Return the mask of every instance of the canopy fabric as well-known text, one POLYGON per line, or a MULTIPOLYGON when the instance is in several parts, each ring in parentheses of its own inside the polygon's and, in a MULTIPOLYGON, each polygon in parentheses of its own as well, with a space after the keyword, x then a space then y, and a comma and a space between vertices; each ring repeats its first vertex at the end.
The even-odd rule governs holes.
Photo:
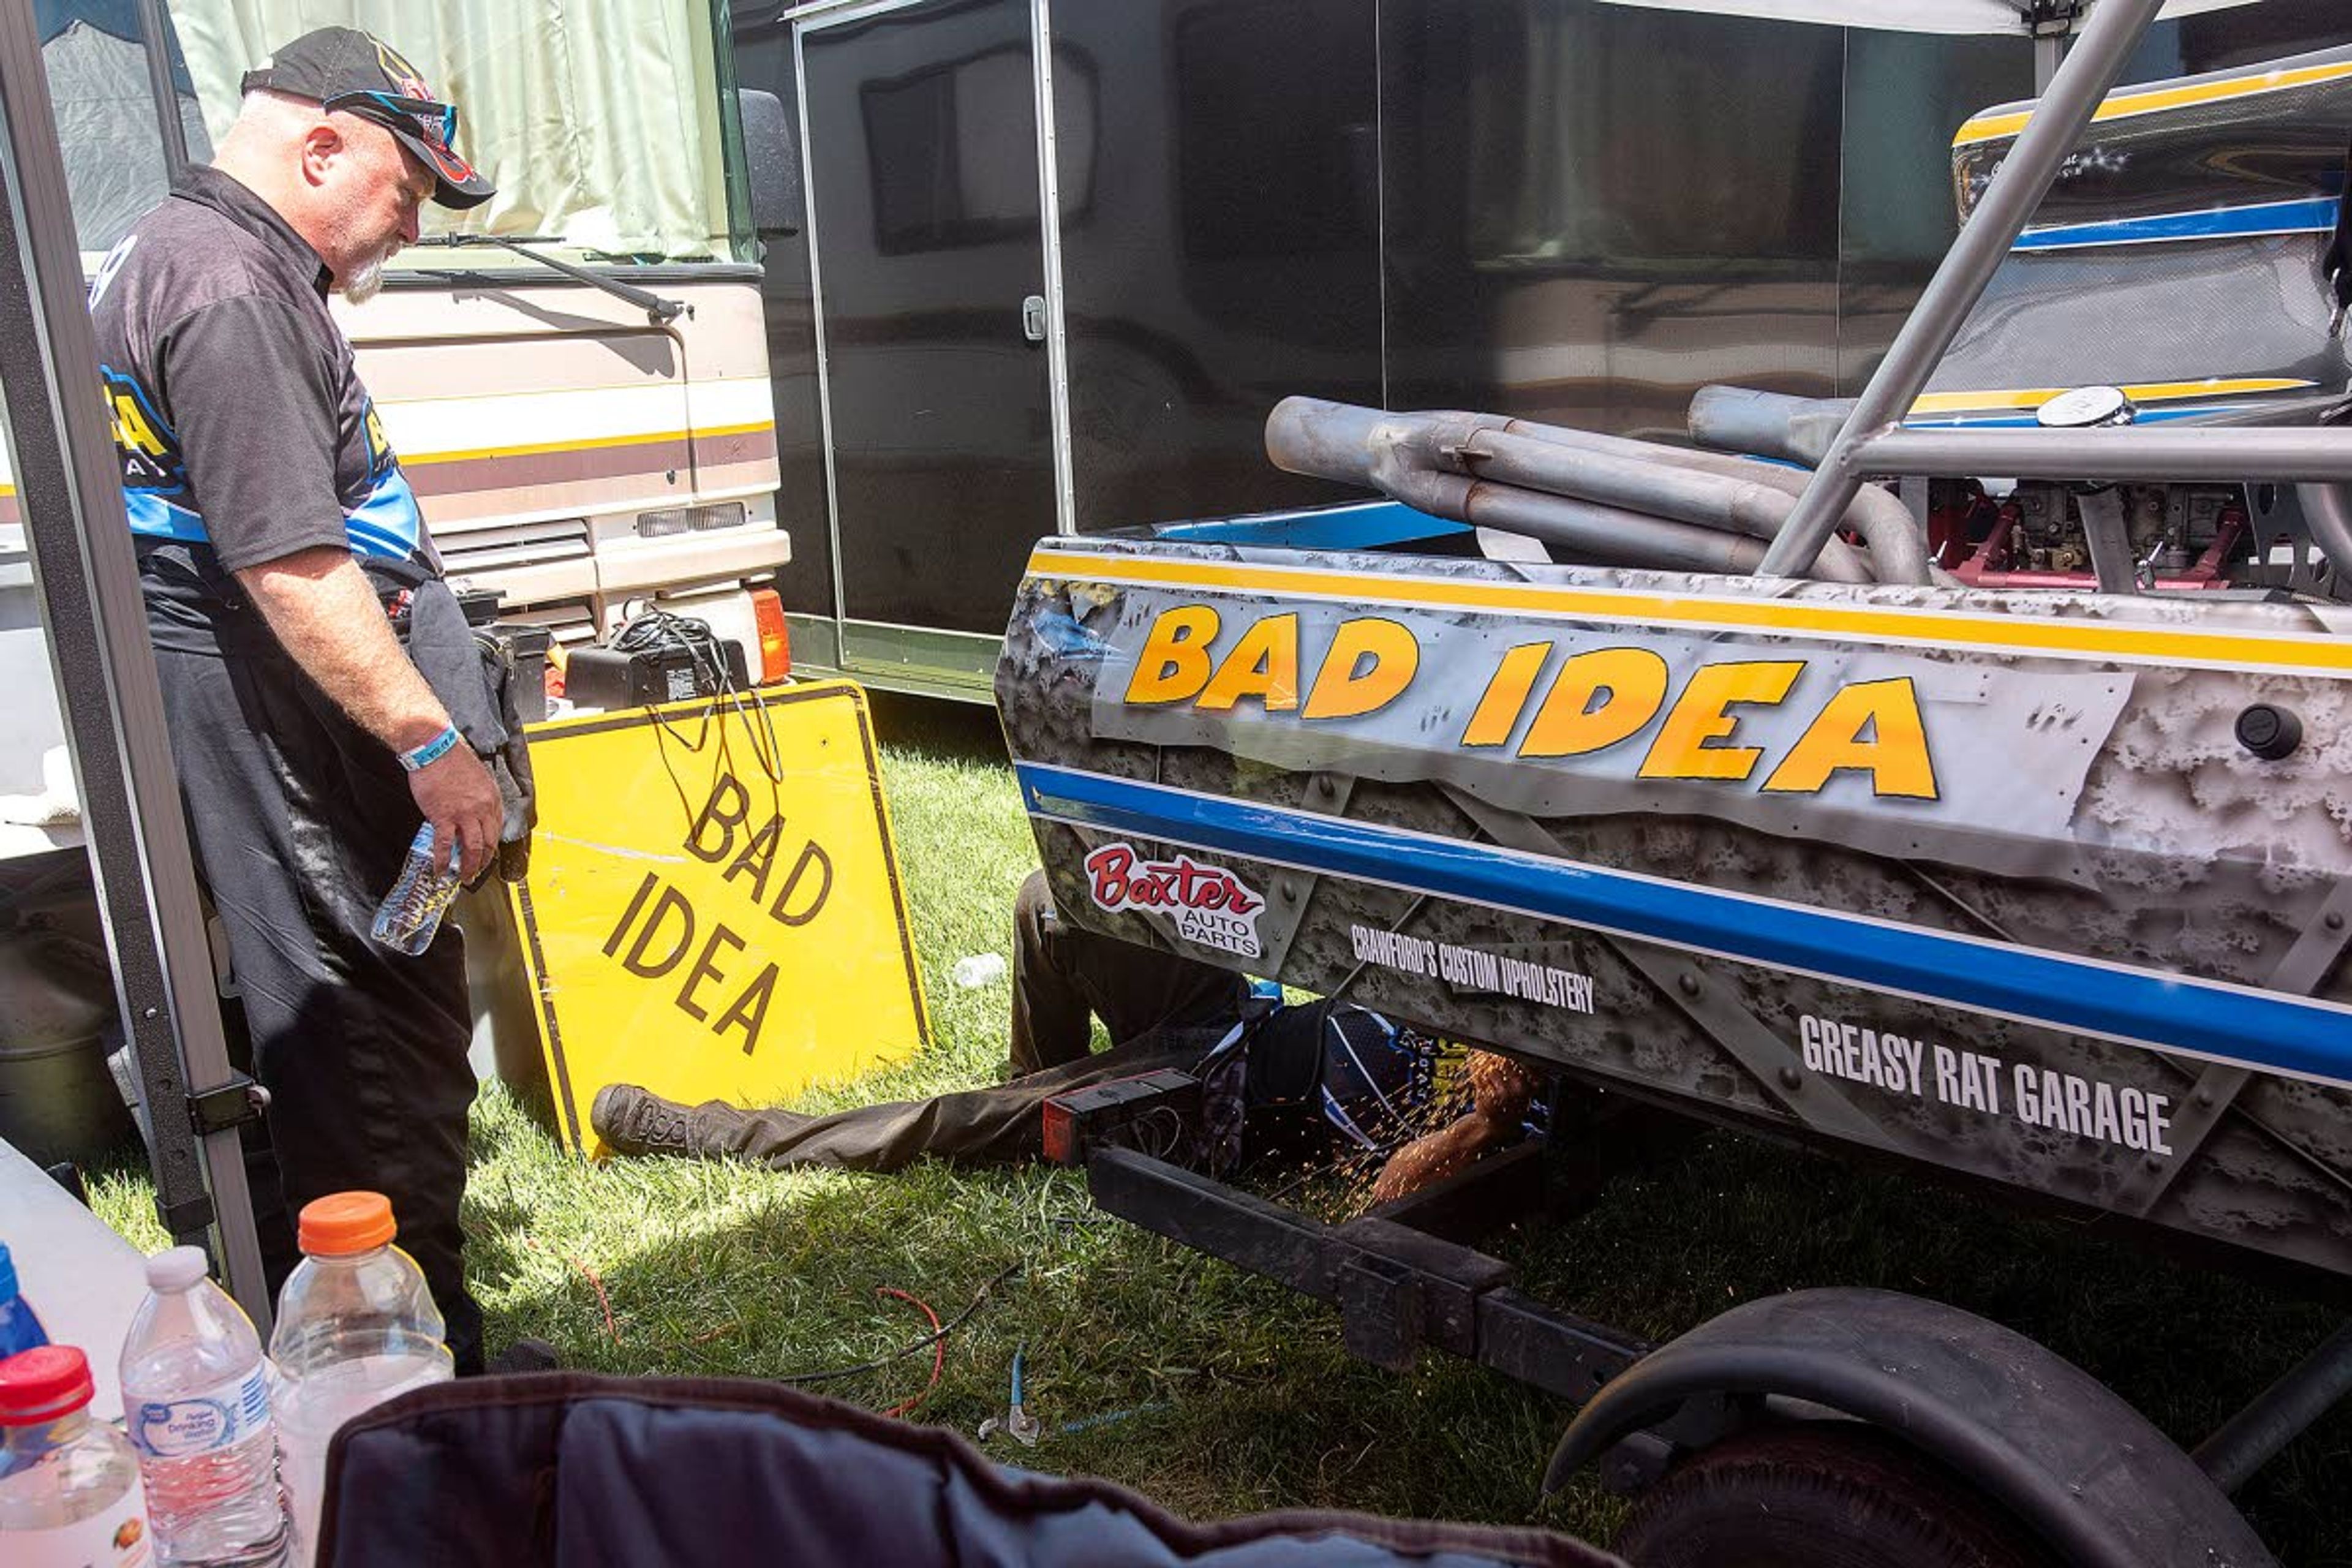
POLYGON ((78 22, 94 27, 121 40, 136 44, 142 36, 135 0, 35 0, 34 10, 37 30, 44 45, 52 40, 78 22))
MULTIPOLYGON (((147 61, 133 28, 128 35, 115 28, 131 0, 115 10, 83 1, 57 6, 58 30, 44 35, 42 56, 68 178, 79 247, 92 266, 165 191, 170 173, 155 121, 155 105, 147 61)), ((193 158, 208 159, 212 152, 194 96, 184 81, 176 99, 184 137, 193 158)))

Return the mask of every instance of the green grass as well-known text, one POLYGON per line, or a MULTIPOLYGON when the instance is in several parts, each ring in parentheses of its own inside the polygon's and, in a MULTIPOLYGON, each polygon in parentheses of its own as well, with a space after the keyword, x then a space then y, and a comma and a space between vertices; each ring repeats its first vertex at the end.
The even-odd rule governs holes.
MULTIPOLYGON (((1618 1505, 1586 1481, 1547 1501, 1537 1483, 1569 1407, 1487 1372, 1431 1353, 1410 1374, 1383 1373, 1345 1355, 1337 1313, 1092 1212, 1081 1180, 1045 1169, 865 1178, 655 1159, 590 1167, 565 1153, 514 1095, 494 1086, 475 1109, 476 1163, 467 1200, 471 1270, 496 1344, 527 1334, 553 1340, 572 1365, 624 1373, 774 1375, 865 1363, 927 1331, 919 1311, 877 1291, 903 1289, 950 1316, 1007 1265, 1022 1267, 948 1343, 940 1384, 912 1418, 971 1431, 1003 1405, 1013 1351, 1027 1346, 1031 1407, 1049 1427, 1041 1447, 1003 1456, 1028 1468, 1105 1474, 1197 1516, 1300 1505, 1557 1526, 1605 1542, 1618 1505), (1064 1423, 1134 1412, 1072 1434, 1064 1423)), ((1521 1269, 1521 1288, 1565 1308, 1660 1339, 1757 1295, 1812 1285, 1874 1285, 1952 1301, 2032 1334, 2104 1377, 2178 1440, 2191 1442, 2335 1327, 2342 1308, 2233 1275, 2158 1258, 2083 1225, 2032 1218, 1924 1176, 1880 1173, 1722 1133, 1699 1135, 1617 1178, 1581 1215, 1492 1245, 1521 1269)), ((813 1107, 962 1087, 992 1078, 1003 1056, 1007 984, 961 991, 949 978, 958 957, 1010 949, 1010 900, 1035 856, 989 713, 877 698, 889 795, 938 1043, 924 1058, 806 1102, 813 1107)), ((2298 1568, 2351 1564, 2352 1417, 2336 1415, 2291 1448, 2242 1500, 2274 1549, 2298 1568)), ((142 1246, 161 1245, 143 1174, 114 1172, 93 1183, 100 1211, 142 1246)), ((930 1369, 926 1354, 824 1388, 877 1410, 920 1394, 930 1369)))

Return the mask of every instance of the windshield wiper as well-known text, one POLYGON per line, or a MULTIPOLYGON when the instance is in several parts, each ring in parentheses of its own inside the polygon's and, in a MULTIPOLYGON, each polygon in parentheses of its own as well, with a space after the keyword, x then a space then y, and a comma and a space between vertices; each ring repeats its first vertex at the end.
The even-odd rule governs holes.
MULTIPOLYGON (((488 234, 449 234, 419 238, 415 247, 451 248, 493 247, 509 251, 549 269, 620 299, 645 310, 653 325, 666 325, 688 310, 687 304, 530 249, 516 238, 488 234)), ((562 236, 526 236, 521 238, 537 243, 561 243, 562 236)))

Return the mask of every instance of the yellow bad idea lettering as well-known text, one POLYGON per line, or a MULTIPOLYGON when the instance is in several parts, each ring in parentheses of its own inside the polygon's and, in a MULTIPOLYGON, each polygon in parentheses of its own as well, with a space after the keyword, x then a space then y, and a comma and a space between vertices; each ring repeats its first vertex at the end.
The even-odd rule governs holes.
POLYGON ((1521 756, 1551 757, 1582 754, 1605 749, 1640 731, 1655 716, 1667 693, 1670 673, 1665 659, 1645 647, 1595 649, 1567 659, 1519 749, 1521 756))
POLYGON ((1244 697, 1257 699, 1268 712, 1294 710, 1298 707, 1298 616, 1293 613, 1263 618, 1248 627, 1218 668, 1198 699, 1197 707, 1209 711, 1228 711, 1244 697))
POLYGON ((1159 705, 1186 701, 1196 696, 1208 682, 1213 668, 1208 649, 1221 627, 1218 613, 1208 605, 1187 605, 1164 612, 1158 616, 1138 658, 1124 700, 1130 705, 1159 705))
POLYGON ((1342 623, 1320 667, 1302 716, 1308 721, 1357 717, 1380 710, 1409 688, 1419 668, 1420 647, 1410 628, 1396 621, 1379 617, 1362 617, 1342 623))
MULTIPOLYGON (((1818 795, 1841 773, 1861 773, 1879 798, 1939 799, 1938 786, 1917 691, 1909 677, 1842 684, 1821 696, 1822 676, 1801 689, 1810 665, 1803 659, 1717 660, 1679 676, 1664 654, 1637 643, 1568 653, 1545 639, 1491 654, 1491 668, 1465 673, 1480 694, 1453 743, 1465 751, 1487 751, 1537 763, 1589 757, 1648 737, 1617 763, 1644 779, 1721 783, 1780 795, 1818 795), (1792 704, 1808 704, 1766 730, 1759 711, 1792 704)), ((1380 616, 1351 616, 1337 625, 1326 647, 1302 647, 1301 616, 1287 612, 1251 619, 1229 637, 1217 609, 1196 603, 1158 612, 1145 636, 1123 697, 1130 706, 1192 704, 1204 713, 1257 712, 1307 721, 1356 719, 1378 713, 1408 695, 1423 663, 1421 644, 1410 624, 1380 616)), ((1465 689, 1449 671, 1447 695, 1465 689)))
POLYGON ((1217 610, 1202 604, 1171 608, 1157 615, 1139 653, 1122 700, 1136 707, 1192 702, 1202 711, 1230 713, 1245 701, 1257 703, 1266 714, 1297 712, 1308 721, 1359 717, 1381 710, 1406 691, 1419 668, 1420 647, 1409 626, 1377 616, 1341 622, 1323 653, 1301 709, 1302 660, 1299 616, 1290 613, 1265 616, 1245 626, 1221 659, 1211 651, 1223 626, 1217 610))
POLYGON ((1914 682, 1908 677, 1855 684, 1838 690, 1762 786, 1769 793, 1818 793, 1835 772, 1851 770, 1868 773, 1875 795, 1937 800, 1938 792, 1914 682))
POLYGON ((1693 674, 1640 768, 1641 777, 1657 779, 1713 779, 1744 782, 1762 757, 1761 748, 1729 744, 1740 720, 1728 710, 1736 705, 1778 705, 1804 668, 1801 660, 1705 665, 1693 674))

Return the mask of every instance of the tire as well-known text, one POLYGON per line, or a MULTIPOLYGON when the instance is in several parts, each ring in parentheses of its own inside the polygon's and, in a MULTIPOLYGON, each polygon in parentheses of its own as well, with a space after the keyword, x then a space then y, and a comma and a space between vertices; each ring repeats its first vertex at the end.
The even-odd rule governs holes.
POLYGON ((1843 1423, 1780 1426, 1735 1436, 1686 1460, 1642 1494, 1617 1539, 1614 1550, 1634 1568, 2050 1568, 2050 1562, 1995 1505, 1949 1473, 1869 1427, 1843 1423))

